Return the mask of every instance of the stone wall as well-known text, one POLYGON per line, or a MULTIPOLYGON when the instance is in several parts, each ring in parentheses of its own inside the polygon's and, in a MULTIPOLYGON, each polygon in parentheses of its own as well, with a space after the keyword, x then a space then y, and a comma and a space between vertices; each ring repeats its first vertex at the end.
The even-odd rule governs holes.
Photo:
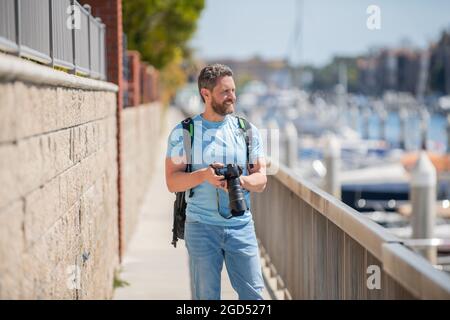
POLYGON ((156 156, 163 156, 155 154, 157 149, 156 144, 159 140, 161 125, 161 107, 159 103, 152 103, 135 107, 125 108, 122 113, 123 143, 122 153, 123 161, 123 188, 124 210, 123 216, 124 240, 124 249, 127 246, 136 226, 140 209, 150 180, 156 156))
POLYGON ((73 76, 12 57, 0 54, 0 299, 61 299, 112 298, 114 273, 118 265, 117 149, 116 128, 116 96, 117 86, 103 82, 73 76))

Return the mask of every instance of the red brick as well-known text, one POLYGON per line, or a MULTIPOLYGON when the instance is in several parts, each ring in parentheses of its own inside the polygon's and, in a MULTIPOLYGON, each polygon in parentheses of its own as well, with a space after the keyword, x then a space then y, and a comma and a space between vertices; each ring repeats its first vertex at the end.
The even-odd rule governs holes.
POLYGON ((139 52, 135 51, 128 51, 129 70, 128 93, 128 106, 138 106, 141 102, 141 83, 140 64, 141 64, 140 60, 140 56, 139 52))

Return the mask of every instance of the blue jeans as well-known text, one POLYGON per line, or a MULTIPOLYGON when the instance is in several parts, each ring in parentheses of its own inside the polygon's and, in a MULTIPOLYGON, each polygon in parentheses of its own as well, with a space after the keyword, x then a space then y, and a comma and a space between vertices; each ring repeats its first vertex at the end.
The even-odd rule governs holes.
POLYGON ((253 221, 241 226, 227 227, 211 225, 187 220, 185 226, 185 242, 189 254, 192 298, 196 300, 220 300, 221 288, 221 273, 224 260, 227 269, 231 284, 238 294, 240 300, 262 300, 262 291, 264 287, 264 282, 262 277, 260 259, 253 221))

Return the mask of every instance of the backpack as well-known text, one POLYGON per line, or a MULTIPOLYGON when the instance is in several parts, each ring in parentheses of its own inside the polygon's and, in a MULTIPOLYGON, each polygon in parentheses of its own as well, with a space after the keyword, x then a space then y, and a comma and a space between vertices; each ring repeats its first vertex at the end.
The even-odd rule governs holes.
MULTIPOLYGON (((176 249, 177 239, 184 239, 184 231, 186 216, 186 192, 176 192, 176 198, 174 202, 173 219, 173 223, 172 234, 173 232, 172 244, 176 249)), ((192 157, 191 152, 194 139, 194 124, 192 118, 189 117, 181 122, 183 130, 183 139, 184 149, 186 153, 186 158, 191 160, 186 166, 185 172, 192 172, 192 157)), ((251 125, 246 119, 238 116, 235 116, 238 122, 239 128, 244 131, 245 136, 246 150, 247 164, 249 161, 251 134, 251 125)), ((193 189, 189 189, 189 197, 192 197, 194 193, 193 189)), ((250 164, 250 168, 254 165, 250 164)))

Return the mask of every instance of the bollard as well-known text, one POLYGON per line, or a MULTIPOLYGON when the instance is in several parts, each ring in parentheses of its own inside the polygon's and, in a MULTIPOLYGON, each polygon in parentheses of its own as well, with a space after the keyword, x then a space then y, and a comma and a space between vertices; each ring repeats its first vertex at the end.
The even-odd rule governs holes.
POLYGON ((338 199, 341 199, 341 186, 339 177, 340 163, 340 155, 341 151, 340 148, 340 144, 337 138, 333 135, 329 135, 327 139, 326 148, 325 146, 324 154, 326 170, 325 183, 325 191, 334 196, 338 199))
MULTIPOLYGON (((421 151, 415 167, 412 172, 410 198, 412 209, 411 222, 413 239, 428 239, 433 238, 435 221, 436 187, 436 170, 425 151, 421 151)), ((420 254, 426 257, 432 264, 436 264, 437 255, 435 246, 429 248, 419 250, 420 254)))
POLYGON ((293 122, 289 121, 290 122, 287 122, 284 130, 285 132, 285 145, 286 161, 286 165, 290 168, 295 168, 297 164, 298 150, 298 133, 296 128, 293 122))

